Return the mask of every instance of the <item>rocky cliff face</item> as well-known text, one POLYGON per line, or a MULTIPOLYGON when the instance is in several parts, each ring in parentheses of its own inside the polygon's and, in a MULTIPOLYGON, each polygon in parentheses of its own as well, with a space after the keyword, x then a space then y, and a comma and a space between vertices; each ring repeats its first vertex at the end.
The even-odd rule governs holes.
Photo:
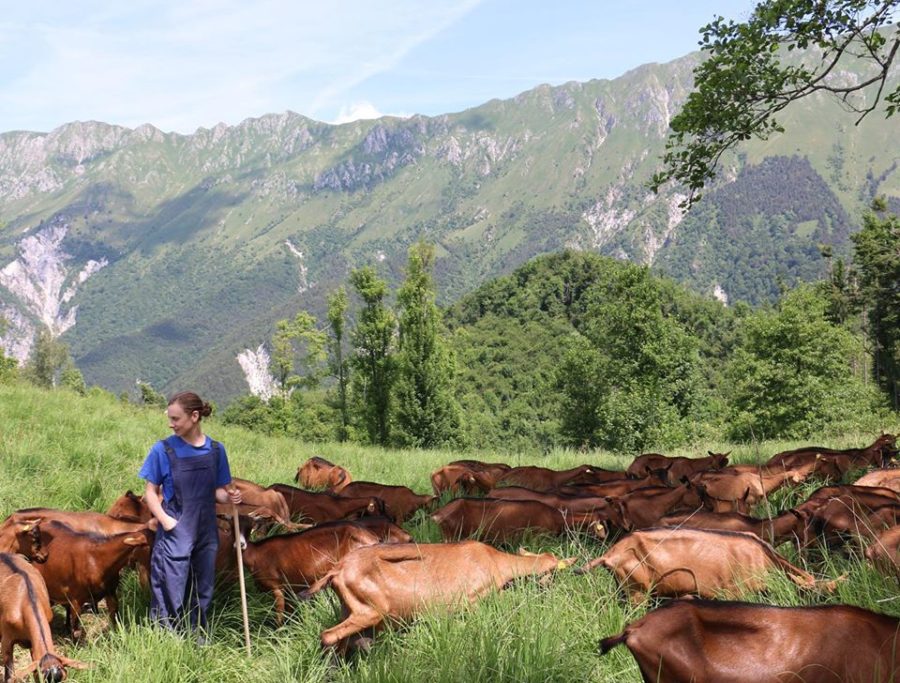
POLYGON ((0 270, 0 283, 14 298, 3 306, 10 329, 2 339, 6 351, 21 361, 27 359, 36 325, 41 325, 50 331, 53 336, 60 336, 75 325, 78 307, 70 303, 84 282, 108 264, 107 259, 91 260, 81 264, 73 263, 73 257, 65 251, 62 246, 69 228, 64 216, 58 216, 54 223, 22 239, 18 244, 18 257, 0 270))

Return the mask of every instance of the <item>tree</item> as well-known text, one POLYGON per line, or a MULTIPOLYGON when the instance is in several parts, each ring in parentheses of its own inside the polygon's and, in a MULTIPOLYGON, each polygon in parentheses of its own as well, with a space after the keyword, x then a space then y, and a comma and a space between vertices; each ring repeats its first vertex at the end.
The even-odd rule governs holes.
MULTIPOLYGON (((17 360, 13 357, 7 356, 5 350, 0 345, 0 382, 6 381, 15 376, 18 365, 17 360)), ((0 338, 6 333, 9 325, 8 321, 4 316, 0 315, 0 338)))
POLYGON ((888 395, 895 410, 900 408, 900 219, 897 215, 886 213, 884 202, 879 200, 873 206, 873 210, 864 214, 862 231, 851 236, 854 243, 855 265, 859 274, 861 300, 865 302, 869 337, 873 346, 875 376, 879 384, 888 395))
POLYGON ((46 388, 52 388, 59 385, 64 371, 74 365, 67 346, 56 338, 52 334, 47 328, 43 328, 38 331, 31 354, 25 366, 23 374, 26 379, 36 385, 46 388))
POLYGON ((153 407, 165 409, 167 406, 167 399, 163 394, 155 390, 150 383, 136 380, 136 384, 140 394, 140 400, 142 404, 148 407, 153 407))
POLYGON ((271 365, 274 378, 279 387, 282 398, 286 400, 295 388, 300 387, 311 388, 317 386, 321 375, 320 365, 324 361, 325 334, 316 329, 315 317, 304 311, 299 311, 293 319, 279 320, 276 324, 276 330, 272 338, 272 346, 271 365))
POLYGON ((336 398, 333 402, 333 406, 339 411, 340 421, 336 436, 341 443, 349 438, 350 419, 348 401, 349 365, 344 356, 344 329, 346 312, 348 307, 348 300, 345 288, 341 286, 329 296, 327 315, 330 331, 328 342, 329 358, 329 369, 337 384, 336 389, 336 398))
POLYGON ((394 315, 384 304, 387 287, 385 281, 379 278, 372 267, 364 267, 351 271, 350 282, 363 302, 363 306, 352 334, 355 354, 352 360, 353 371, 351 379, 351 385, 360 420, 371 443, 385 445, 389 443, 390 431, 391 391, 394 378, 394 338, 396 323, 394 315))
POLYGON ((459 410, 454 398, 453 384, 455 373, 454 360, 441 336, 441 319, 435 300, 434 282, 431 274, 435 262, 434 246, 419 242, 409 248, 406 279, 398 291, 399 319, 399 344, 396 367, 394 422, 394 440, 401 445, 428 448, 454 443, 457 439, 460 425, 459 410))
POLYGON ((700 395, 699 344, 675 317, 664 312, 662 285, 651 277, 647 268, 630 265, 605 274, 590 292, 582 332, 584 339, 575 341, 565 356, 557 375, 563 397, 561 418, 564 434, 574 446, 601 446, 620 451, 642 449, 648 446, 674 446, 688 439, 700 395))
POLYGON ((814 285, 805 285, 787 293, 776 310, 753 312, 742 321, 740 342, 726 372, 730 382, 729 419, 732 437, 741 440, 771 438, 803 438, 815 435, 830 427, 835 430, 856 426, 877 407, 877 396, 854 371, 853 360, 864 353, 859 339, 846 329, 828 320, 828 298, 814 285))
POLYGON ((694 89, 679 114, 672 119, 664 159, 665 170, 653 176, 652 187, 657 190, 670 179, 680 182, 689 189, 688 205, 697 200, 704 185, 714 178, 716 167, 724 152, 753 137, 764 140, 783 129, 774 116, 793 102, 818 92, 835 96, 845 107, 858 115, 857 124, 884 100, 888 117, 900 107, 900 85, 884 96, 884 89, 900 43, 900 30, 889 28, 900 0, 762 0, 745 22, 726 21, 722 16, 702 28, 700 45, 707 58, 694 70, 694 89), (846 68, 849 61, 868 69, 862 78, 851 80, 832 78, 846 68), (792 59, 785 59, 785 53, 803 50, 792 59))

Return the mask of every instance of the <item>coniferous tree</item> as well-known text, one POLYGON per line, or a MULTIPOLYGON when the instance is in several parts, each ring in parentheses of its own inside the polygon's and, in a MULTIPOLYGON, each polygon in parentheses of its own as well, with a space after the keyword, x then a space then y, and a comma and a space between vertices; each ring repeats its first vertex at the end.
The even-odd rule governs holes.
POLYGON ((391 393, 394 376, 395 317, 383 302, 387 292, 387 286, 384 280, 380 279, 372 267, 362 267, 351 272, 350 282, 364 303, 351 337, 356 351, 351 363, 353 370, 351 379, 354 401, 359 420, 371 443, 387 446, 390 436, 391 393))
POLYGON ((332 406, 338 410, 340 421, 337 432, 337 437, 340 442, 346 441, 349 437, 350 418, 349 413, 348 398, 349 366, 344 354, 343 343, 344 345, 345 317, 348 306, 348 300, 345 288, 341 286, 329 296, 327 315, 331 334, 328 343, 330 355, 329 364, 331 375, 336 379, 335 399, 332 406))
POLYGON ((457 439, 460 425, 459 410, 454 398, 453 386, 455 371, 454 360, 441 336, 441 319, 435 300, 434 282, 431 274, 435 259, 433 245, 418 243, 409 248, 406 279, 398 292, 399 318, 399 349, 397 355, 397 374, 395 387, 394 428, 394 439, 399 445, 429 448, 451 443, 457 439))
POLYGON ((878 200, 873 205, 873 211, 864 214, 862 231, 851 236, 855 249, 855 263, 859 273, 861 299, 864 303, 868 327, 868 335, 873 347, 876 380, 889 397, 895 410, 900 409, 900 217, 886 212, 884 201, 878 200))

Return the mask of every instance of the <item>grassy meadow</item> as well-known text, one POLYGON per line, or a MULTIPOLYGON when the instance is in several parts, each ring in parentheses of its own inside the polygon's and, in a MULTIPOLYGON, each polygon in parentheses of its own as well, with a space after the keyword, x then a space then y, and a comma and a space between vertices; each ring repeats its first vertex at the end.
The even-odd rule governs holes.
MULTIPOLYGON (((218 589, 212 612, 212 644, 200 649, 191 641, 147 625, 148 598, 129 569, 120 588, 122 626, 110 629, 102 615, 85 615, 88 636, 83 645, 73 644, 64 633, 62 608, 55 608, 54 639, 62 653, 90 664, 91 669, 70 672, 70 681, 96 683, 118 681, 164 682, 377 681, 561 681, 641 681, 640 675, 627 649, 621 646, 602 658, 597 655, 597 640, 619 632, 624 624, 642 615, 653 604, 627 605, 611 576, 602 570, 583 576, 561 571, 545 586, 529 579, 453 614, 431 613, 408 624, 379 634, 371 651, 344 662, 320 652, 319 633, 338 622, 339 604, 330 590, 299 606, 279 629, 274 626, 273 600, 247 579, 253 652, 249 659, 244 652, 238 586, 218 589)), ((0 519, 19 508, 38 506, 104 511, 125 489, 143 490, 137 472, 151 443, 169 434, 164 413, 117 403, 107 395, 80 397, 63 390, 47 392, 20 385, 0 385, 0 519)), ((563 468, 586 462, 622 470, 634 456, 556 451, 544 456, 494 452, 394 451, 353 445, 304 443, 265 437, 212 421, 204 429, 226 446, 233 474, 265 484, 291 481, 298 465, 313 455, 321 455, 348 468, 355 478, 409 486, 418 492, 430 492, 430 472, 454 458, 466 457, 563 468)), ((896 581, 882 576, 858 559, 834 554, 802 559, 786 544, 779 551, 819 576, 848 575, 833 595, 799 591, 787 578, 774 577, 769 592, 746 599, 781 604, 851 603, 900 617, 900 597, 896 581)), ((551 551, 562 557, 578 556, 580 564, 602 553, 606 546, 582 536, 560 539, 536 536, 519 544, 533 551, 551 551)), ((786 442, 764 442, 749 447, 707 442, 679 452, 685 456, 732 450, 732 462, 759 462, 779 451, 805 444, 786 442)), ((439 541, 438 527, 421 511, 405 527, 419 542, 439 541)), ((817 485, 810 484, 774 495, 770 507, 782 509, 803 500, 817 485)), ((868 445, 877 434, 858 432, 820 444, 836 447, 868 445)), ((18 649, 17 664, 26 664, 26 653, 18 649)), ((899 425, 885 424, 884 430, 896 432, 899 425)))

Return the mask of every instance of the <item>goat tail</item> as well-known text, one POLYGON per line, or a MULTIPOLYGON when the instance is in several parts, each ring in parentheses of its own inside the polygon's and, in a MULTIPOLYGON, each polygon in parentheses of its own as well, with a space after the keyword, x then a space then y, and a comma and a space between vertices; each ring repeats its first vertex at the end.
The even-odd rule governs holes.
POLYGON ((333 580, 340 570, 336 567, 311 585, 305 590, 298 593, 298 597, 302 600, 308 600, 310 599, 319 592, 330 586, 333 580))
POLYGON ((610 650, 619 645, 626 642, 628 635, 627 629, 620 634, 602 639, 599 642, 599 654, 602 656, 609 652, 610 650))

